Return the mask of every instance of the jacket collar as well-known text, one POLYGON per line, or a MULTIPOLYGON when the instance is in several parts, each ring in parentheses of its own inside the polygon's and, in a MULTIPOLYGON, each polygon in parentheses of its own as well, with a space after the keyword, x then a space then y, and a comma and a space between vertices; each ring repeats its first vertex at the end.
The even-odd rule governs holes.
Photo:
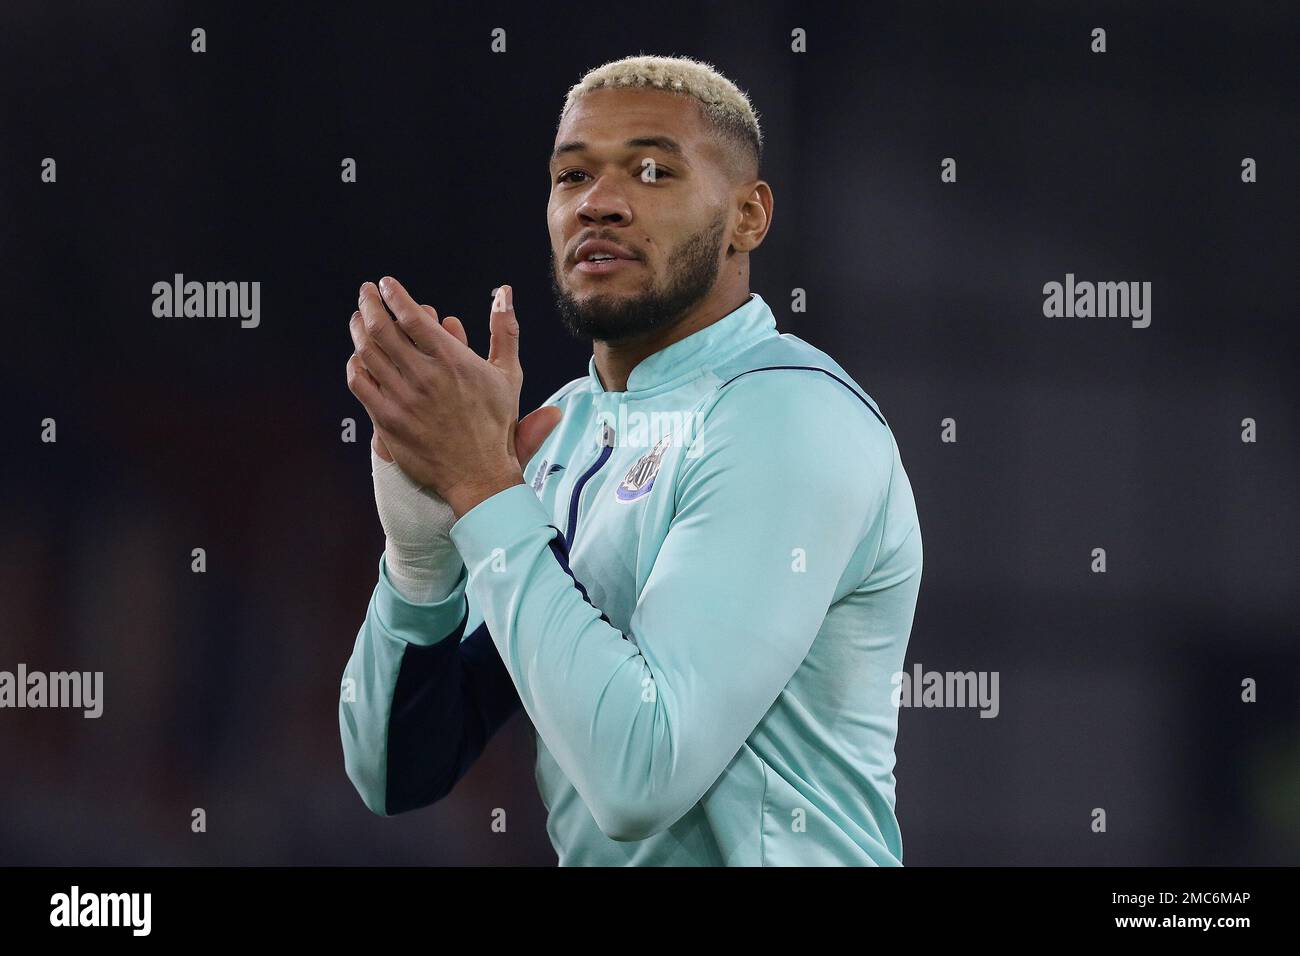
POLYGON ((648 356, 635 366, 629 376, 626 392, 607 392, 600 383, 593 355, 589 360, 589 389, 592 393, 637 398, 676 386, 705 373, 756 342, 776 334, 776 323, 773 313, 761 296, 751 292, 748 302, 715 322, 648 356))

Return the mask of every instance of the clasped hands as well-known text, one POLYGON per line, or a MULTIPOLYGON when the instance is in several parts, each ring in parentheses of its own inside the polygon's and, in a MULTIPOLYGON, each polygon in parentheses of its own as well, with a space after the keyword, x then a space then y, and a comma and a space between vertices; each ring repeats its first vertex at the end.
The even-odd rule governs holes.
POLYGON ((387 276, 378 283, 364 282, 349 327, 355 350, 346 363, 347 385, 366 409, 375 431, 374 449, 384 460, 395 461, 409 478, 443 498, 458 518, 485 499, 523 481, 522 469, 561 417, 558 406, 542 406, 520 422, 518 414, 523 375, 519 359, 519 325, 512 301, 512 288, 504 285, 497 289, 489 317, 490 345, 486 361, 470 348, 463 324, 453 315, 441 321, 433 306, 417 304, 396 279, 387 276))

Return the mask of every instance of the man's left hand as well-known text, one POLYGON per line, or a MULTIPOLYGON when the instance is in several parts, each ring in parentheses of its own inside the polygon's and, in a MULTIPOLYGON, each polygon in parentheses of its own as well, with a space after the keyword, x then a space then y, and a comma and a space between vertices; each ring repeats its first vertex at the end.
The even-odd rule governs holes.
POLYGON ((363 283, 350 329, 356 350, 346 365, 349 388, 364 405, 389 452, 409 478, 446 499, 458 518, 484 499, 523 481, 522 469, 515 455, 515 433, 523 375, 518 352, 519 327, 509 285, 497 289, 490 316, 491 343, 486 361, 442 325, 432 307, 418 305, 395 278, 385 277, 379 284, 363 283))

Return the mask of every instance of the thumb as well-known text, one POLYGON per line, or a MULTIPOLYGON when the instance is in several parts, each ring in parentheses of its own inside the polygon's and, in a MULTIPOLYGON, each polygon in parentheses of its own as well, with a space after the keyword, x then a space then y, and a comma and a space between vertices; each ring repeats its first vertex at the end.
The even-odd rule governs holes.
POLYGON ((488 357, 488 362, 510 375, 522 383, 522 370, 519 363, 518 341, 519 337, 519 324, 513 307, 512 290, 509 285, 502 285, 496 290, 489 322, 491 335, 488 357))
POLYGON ((562 408, 554 405, 544 405, 530 413, 517 423, 514 440, 516 456, 521 469, 527 465, 538 449, 562 418, 562 408))

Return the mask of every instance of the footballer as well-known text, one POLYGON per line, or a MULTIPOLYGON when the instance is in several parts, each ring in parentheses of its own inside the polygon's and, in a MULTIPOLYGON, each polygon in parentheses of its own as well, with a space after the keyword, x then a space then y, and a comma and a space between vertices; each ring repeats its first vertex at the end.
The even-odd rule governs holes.
POLYGON ((520 421, 520 328, 509 284, 496 290, 486 360, 471 349, 461 320, 420 304, 392 277, 361 286, 346 380, 373 422, 372 475, 385 540, 377 581, 346 669, 339 716, 346 772, 368 808, 388 816, 432 804, 452 791, 506 720, 522 707, 536 732, 536 778, 560 865, 902 865, 894 772, 898 714, 891 677, 901 671, 919 590, 923 549, 913 494, 890 429, 876 404, 828 354, 777 328, 772 309, 750 286, 750 258, 772 224, 773 190, 759 177, 763 135, 748 96, 708 64, 685 57, 633 56, 592 69, 567 94, 551 154, 548 217, 556 308, 568 331, 593 343, 588 369, 520 421))

